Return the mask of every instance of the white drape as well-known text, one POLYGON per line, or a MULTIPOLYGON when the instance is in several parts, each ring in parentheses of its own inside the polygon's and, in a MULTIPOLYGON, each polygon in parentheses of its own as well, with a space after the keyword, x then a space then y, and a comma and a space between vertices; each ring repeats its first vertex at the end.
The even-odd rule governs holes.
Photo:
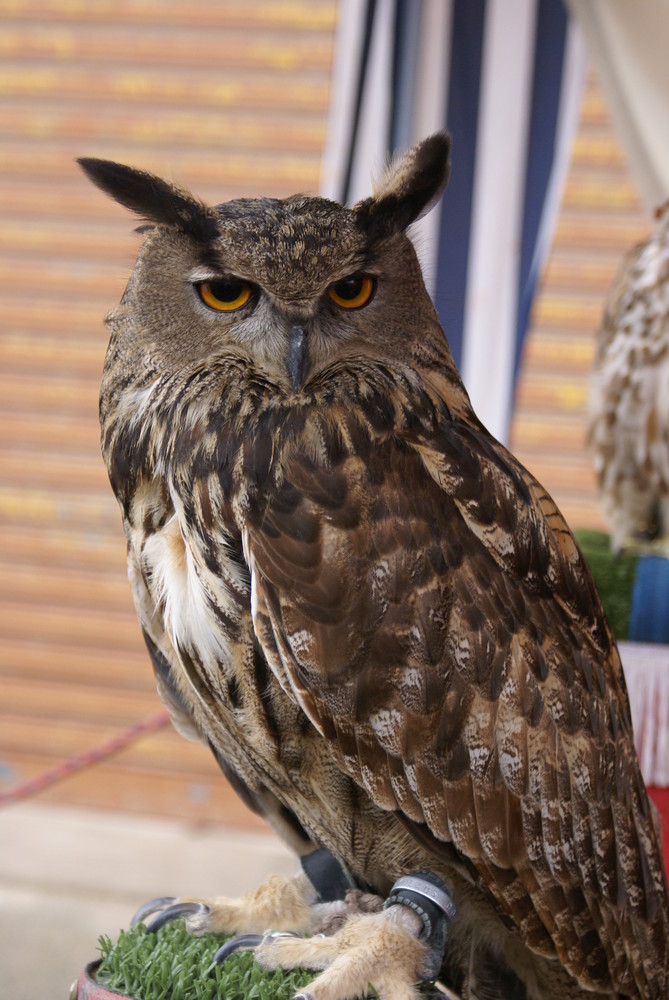
MULTIPOLYGON (((454 130, 454 171, 474 178, 470 208, 466 183, 455 195, 452 181, 444 201, 412 231, 429 290, 437 306, 476 412, 490 431, 503 441, 507 437, 519 348, 526 322, 523 299, 533 294, 553 230, 570 145, 578 114, 586 53, 579 34, 568 25, 565 42, 540 24, 540 0, 479 0, 471 5, 453 0, 414 0, 412 31, 398 28, 399 0, 340 0, 330 119, 321 184, 322 194, 352 203, 370 193, 372 172, 378 173, 385 161, 391 123, 401 122, 394 139, 403 146, 445 126, 454 130), (556 126, 545 124, 537 110, 538 51, 543 52, 552 46, 562 69, 556 126), (537 140, 550 150, 549 161, 539 169, 549 173, 546 192, 526 185, 537 140), (399 49, 412 55, 413 74, 403 76, 401 92, 392 96, 399 49), (465 265, 454 273, 442 253, 445 244, 455 248, 465 265), (541 215, 537 233, 524 248, 527 220, 532 213, 541 215), (457 108, 468 106, 455 125, 446 112, 453 93, 457 108), (471 54, 475 71, 458 60, 464 50, 471 54), (369 49, 365 55, 364 36, 373 9, 369 49), (360 66, 365 68, 364 85, 360 85, 360 66), (360 111, 356 117, 356 101, 361 93, 360 111)), ((549 105, 556 99, 554 79, 543 94, 549 105)), ((542 6, 561 11, 561 0, 542 6)), ((552 122, 550 105, 543 117, 552 122)))
POLYGON ((624 146, 628 161, 649 213, 669 196, 669 0, 567 0, 569 8, 581 27, 616 128, 624 146))

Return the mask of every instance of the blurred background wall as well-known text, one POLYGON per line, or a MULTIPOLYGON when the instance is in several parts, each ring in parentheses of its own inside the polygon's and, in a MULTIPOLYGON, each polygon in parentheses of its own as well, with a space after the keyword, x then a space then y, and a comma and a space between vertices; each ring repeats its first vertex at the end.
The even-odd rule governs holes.
MULTIPOLYGON (((102 319, 121 295, 141 239, 132 233, 137 221, 88 183, 74 161, 78 155, 105 157, 140 166, 180 181, 215 203, 238 195, 317 193, 326 124, 336 12, 335 0, 257 3, 210 0, 23 0, 1 3, 0 52, 0 442, 0 790, 38 775, 44 768, 89 749, 159 709, 152 673, 131 603, 125 571, 125 541, 100 455, 97 400, 107 337, 102 319)), ((42 800, 151 813, 255 822, 228 789, 210 755, 165 727, 99 767, 87 769, 42 794, 42 800)))
MULTIPOLYGON (((212 0, 0 0, 0 514, 0 793, 115 736, 160 709, 125 575, 123 534, 98 448, 97 396, 106 343, 103 317, 121 295, 140 240, 129 215, 86 182, 73 161, 77 155, 101 156, 141 166, 182 182, 213 203, 239 195, 317 193, 326 135, 337 8, 335 0, 248 2, 212 0)), ((551 491, 573 527, 603 527, 584 437, 587 380, 604 297, 624 252, 649 230, 595 77, 590 72, 552 250, 526 342, 511 430, 511 447, 551 491)), ((230 791, 207 752, 164 727, 103 762, 40 792, 40 800, 248 826, 259 824, 230 791)))

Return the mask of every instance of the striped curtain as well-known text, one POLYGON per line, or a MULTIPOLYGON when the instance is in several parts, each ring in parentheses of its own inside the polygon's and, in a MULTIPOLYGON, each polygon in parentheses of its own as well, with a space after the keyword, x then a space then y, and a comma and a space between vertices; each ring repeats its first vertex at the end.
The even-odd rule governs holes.
POLYGON ((533 297, 550 242, 580 102, 586 67, 585 49, 562 0, 340 0, 328 142, 324 157, 323 194, 349 205, 371 193, 372 172, 379 173, 389 154, 444 126, 450 130, 453 139, 451 180, 442 204, 417 225, 412 233, 432 296, 477 414, 501 441, 507 438, 514 386, 533 297))

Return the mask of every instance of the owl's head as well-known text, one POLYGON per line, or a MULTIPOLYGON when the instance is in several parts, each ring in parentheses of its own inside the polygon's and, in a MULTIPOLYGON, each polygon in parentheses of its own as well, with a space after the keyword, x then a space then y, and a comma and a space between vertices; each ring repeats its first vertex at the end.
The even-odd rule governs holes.
POLYGON ((350 209, 323 198, 296 196, 285 199, 238 199, 211 208, 184 190, 152 174, 104 160, 82 159, 78 161, 93 183, 148 221, 147 236, 120 307, 110 316, 116 358, 123 357, 133 370, 173 370, 187 363, 241 354, 282 391, 299 394, 311 378, 337 359, 357 354, 405 360, 433 337, 449 352, 424 285, 416 255, 405 229, 433 205, 445 188, 449 171, 449 136, 438 132, 391 162, 372 195, 350 209))

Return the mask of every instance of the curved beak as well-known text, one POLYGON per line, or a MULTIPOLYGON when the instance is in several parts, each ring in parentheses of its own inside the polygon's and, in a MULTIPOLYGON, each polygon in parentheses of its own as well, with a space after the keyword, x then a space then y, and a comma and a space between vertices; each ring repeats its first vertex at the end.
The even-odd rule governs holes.
POLYGON ((298 324, 292 324, 290 328, 287 358, 286 363, 287 370, 293 390, 297 392, 302 386, 306 369, 307 359, 307 334, 305 328, 298 324))

